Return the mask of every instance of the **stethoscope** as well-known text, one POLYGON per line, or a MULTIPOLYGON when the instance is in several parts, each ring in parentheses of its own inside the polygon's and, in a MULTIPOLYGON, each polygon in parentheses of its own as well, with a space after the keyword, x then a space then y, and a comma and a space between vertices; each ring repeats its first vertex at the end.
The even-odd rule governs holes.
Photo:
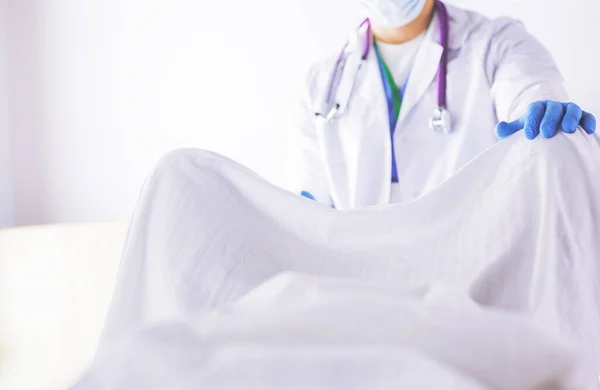
MULTIPOLYGON (((353 92, 357 77, 362 67, 366 64, 368 55, 371 50, 372 43, 371 26, 368 18, 359 25, 359 32, 366 30, 366 34, 356 34, 360 37, 364 37, 363 49, 359 63, 355 70, 352 82, 347 92, 345 101, 339 98, 338 94, 339 90, 339 82, 346 66, 347 58, 351 55, 346 51, 350 45, 350 40, 345 44, 336 62, 328 82, 325 96, 322 105, 325 109, 315 113, 316 116, 321 117, 328 121, 338 118, 345 112, 353 92)), ((439 15, 440 29, 440 39, 443 50, 437 74, 438 90, 437 106, 429 120, 429 126, 435 132, 441 132, 445 134, 449 134, 451 130, 451 118, 447 108, 447 81, 449 25, 449 18, 447 9, 441 0, 436 0, 436 9, 439 15)))

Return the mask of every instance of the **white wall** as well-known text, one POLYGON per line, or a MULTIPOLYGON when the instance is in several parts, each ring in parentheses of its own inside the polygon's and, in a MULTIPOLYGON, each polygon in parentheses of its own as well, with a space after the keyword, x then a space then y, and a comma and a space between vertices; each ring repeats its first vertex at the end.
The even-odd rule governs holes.
POLYGON ((12 173, 10 153, 10 136, 8 124, 8 86, 7 35, 8 33, 7 18, 8 5, 7 0, 0 0, 0 228, 10 226, 14 223, 13 212, 13 192, 12 173))
MULTIPOLYGON (((320 56, 331 46, 337 47, 355 20, 341 18, 330 25, 334 32, 324 39, 310 30, 326 20, 311 17, 321 8, 320 0, 274 1, 270 0, 222 2, 218 1, 109 0, 99 1, 63 0, 14 0, 10 11, 12 38, 11 52, 12 90, 15 110, 11 118, 14 139, 17 203, 16 224, 122 219, 127 218, 137 198, 142 181, 158 158, 172 148, 196 147, 218 151, 242 162, 276 183, 284 177, 282 163, 288 126, 287 119, 303 75, 311 59, 320 56)), ((322 12, 331 15, 332 10, 324 8, 322 12)))
POLYGON ((42 115, 44 106, 41 97, 43 90, 40 75, 45 64, 41 63, 42 47, 38 37, 39 22, 33 2, 29 0, 8 0, 8 10, 6 14, 8 33, 7 55, 8 65, 8 125, 10 132, 10 153, 11 161, 9 165, 12 169, 14 204, 13 212, 15 224, 26 224, 49 220, 52 208, 47 199, 49 195, 46 184, 48 180, 47 155, 52 152, 44 143, 48 128, 48 124, 42 115))
MULTIPOLYGON (((9 0, 10 40, 9 44, 12 141, 16 224, 60 222, 99 221, 128 218, 144 178, 155 161, 164 153, 177 147, 196 147, 214 150, 236 159, 277 184, 283 183, 286 138, 290 129, 288 119, 303 75, 310 62, 339 48, 348 31, 359 19, 357 9, 348 7, 348 0, 288 0, 224 1, 148 0, 9 0)), ((489 1, 463 0, 467 7, 482 9, 490 15, 509 13, 521 16, 536 35, 553 50, 575 100, 590 110, 600 113, 600 104, 596 103, 598 76, 592 59, 598 48, 592 37, 594 20, 600 20, 600 7, 596 0, 572 0, 568 3, 556 0, 489 1), (556 27, 562 24, 570 27, 561 31, 556 27)))

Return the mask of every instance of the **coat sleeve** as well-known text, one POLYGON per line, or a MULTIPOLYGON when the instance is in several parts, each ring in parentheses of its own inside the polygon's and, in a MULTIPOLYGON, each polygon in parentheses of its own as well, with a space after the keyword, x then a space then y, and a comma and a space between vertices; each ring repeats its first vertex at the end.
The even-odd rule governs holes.
POLYGON ((328 205, 332 204, 327 176, 320 143, 318 139, 314 103, 314 95, 319 93, 317 86, 318 68, 314 65, 306 76, 295 112, 290 147, 291 166, 287 173, 291 175, 288 179, 292 191, 321 203, 328 205))
POLYGON ((535 38, 527 31, 522 23, 516 20, 508 18, 502 18, 493 22, 494 29, 488 50, 487 61, 487 67, 491 76, 491 86, 490 93, 496 109, 497 116, 500 121, 511 121, 517 119, 524 114, 528 105, 535 101, 544 100, 567 101, 568 97, 563 85, 563 79, 549 51, 535 38))

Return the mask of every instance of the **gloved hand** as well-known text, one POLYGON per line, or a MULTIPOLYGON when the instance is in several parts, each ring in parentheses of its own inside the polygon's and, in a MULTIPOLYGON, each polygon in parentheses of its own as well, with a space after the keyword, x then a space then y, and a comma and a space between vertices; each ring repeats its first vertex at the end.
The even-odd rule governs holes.
POLYGON ((580 125, 588 134, 593 134, 596 129, 596 120, 593 115, 584 111, 577 105, 573 103, 564 103, 552 101, 537 101, 528 106, 526 114, 519 119, 509 123, 505 122, 499 123, 496 128, 496 135, 501 140, 525 128, 525 134, 528 140, 532 140, 536 138, 541 131, 544 138, 551 138, 561 129, 567 133, 574 133, 580 125))
POLYGON ((316 200, 314 196, 309 192, 305 191, 302 191, 300 195, 302 195, 301 196, 314 201, 316 200))

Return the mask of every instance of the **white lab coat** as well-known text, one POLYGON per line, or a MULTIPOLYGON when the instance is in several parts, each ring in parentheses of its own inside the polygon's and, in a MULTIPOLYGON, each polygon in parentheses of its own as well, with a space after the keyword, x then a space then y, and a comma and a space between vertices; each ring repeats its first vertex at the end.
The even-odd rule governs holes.
MULTIPOLYGON (((539 100, 567 100, 562 78, 550 54, 518 21, 507 18, 492 20, 476 13, 448 6, 450 21, 448 78, 447 99, 452 121, 452 134, 433 133, 429 126, 429 119, 437 105, 437 71, 443 49, 440 43, 439 20, 435 15, 417 54, 404 98, 394 137, 401 201, 409 202, 432 190, 480 153, 498 141, 493 130, 499 121, 517 119, 530 103, 539 100)), ((366 63, 357 75, 356 83, 347 109, 341 117, 330 121, 315 116, 326 90, 337 56, 318 63, 308 72, 298 126, 300 138, 294 145, 299 153, 298 173, 294 174, 295 190, 309 192, 320 202, 342 209, 390 203, 391 179, 391 144, 386 101, 376 55, 372 49, 366 63)), ((344 72, 339 85, 340 90, 347 87, 354 76, 354 71, 344 72)), ((360 56, 360 49, 354 51, 348 60, 349 68, 360 56)))

